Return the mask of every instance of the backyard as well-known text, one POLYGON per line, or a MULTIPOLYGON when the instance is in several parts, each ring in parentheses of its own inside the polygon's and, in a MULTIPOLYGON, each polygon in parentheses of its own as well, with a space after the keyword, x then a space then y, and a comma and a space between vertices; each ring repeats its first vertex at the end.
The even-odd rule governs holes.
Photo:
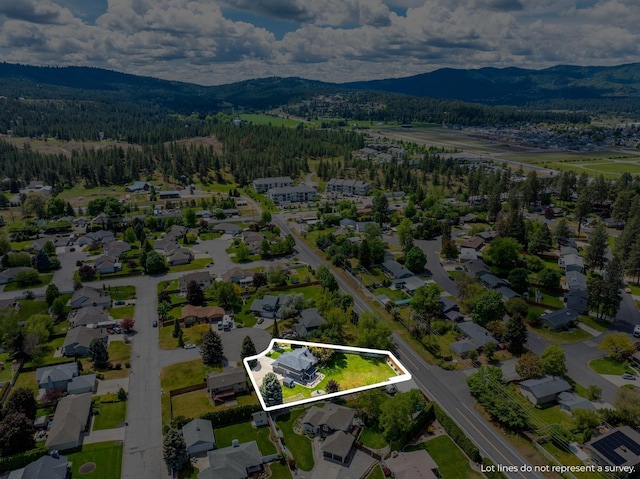
MULTIPOLYGON (((198 390, 178 395, 171 398, 172 412, 174 417, 180 416, 191 417, 200 417, 207 413, 223 410, 228 408, 224 404, 215 406, 212 403, 209 395, 205 389, 198 390)), ((257 405, 259 402, 256 395, 252 394, 237 395, 235 399, 237 406, 250 405, 257 405)))
POLYGON ((122 426, 125 420, 126 414, 126 401, 102 402, 98 398, 98 411, 94 417, 93 430, 100 430, 116 428, 122 426))
POLYGON ((297 409, 281 415, 277 417, 276 422, 277 426, 282 432, 286 446, 293 456, 297 464, 298 468, 304 471, 310 471, 314 465, 311 441, 305 436, 297 434, 294 430, 294 425, 297 419, 307 411, 304 409, 297 409))
POLYGON ((426 449, 427 451, 438 465, 438 470, 442 479, 457 479, 461 478, 472 479, 481 479, 484 477, 480 472, 472 470, 469 464, 469 460, 453 441, 448 436, 444 435, 425 442, 417 446, 408 447, 407 450, 413 450, 426 449))
POLYGON ((318 368, 319 372, 325 376, 315 388, 307 388, 296 383, 293 388, 283 387, 283 394, 285 401, 312 397, 312 392, 320 390, 326 390, 326 386, 329 380, 334 379, 339 385, 341 390, 347 390, 383 382, 396 374, 383 358, 367 358, 358 354, 352 354, 336 353, 327 364, 318 368))
POLYGON ((71 473, 73 478, 100 479, 120 479, 123 447, 121 443, 113 441, 100 443, 83 445, 80 452, 73 453, 68 455, 68 460, 72 462, 71 473), (81 473, 81 469, 84 465, 90 463, 94 464, 94 468, 91 472, 81 473))
POLYGON ((254 428, 249 421, 229 426, 216 428, 214 433, 216 441, 216 446, 218 449, 231 446, 234 439, 237 439, 241 444, 255 440, 262 455, 264 456, 278 453, 276 447, 270 439, 269 436, 271 429, 268 427, 254 428))

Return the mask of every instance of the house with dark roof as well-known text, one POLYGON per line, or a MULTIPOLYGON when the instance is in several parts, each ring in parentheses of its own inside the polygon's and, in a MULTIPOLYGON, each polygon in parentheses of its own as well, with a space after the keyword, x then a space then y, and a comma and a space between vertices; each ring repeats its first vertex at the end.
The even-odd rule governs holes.
POLYGON ((247 443, 239 444, 236 441, 232 446, 207 452, 209 467, 198 473, 198 479, 245 479, 256 476, 262 471, 262 455, 255 440, 247 443))
POLYGON ((513 298, 520 297, 520 296, 521 295, 514 291, 510 288, 506 286, 499 286, 499 287, 495 289, 500 292, 504 301, 508 301, 508 300, 513 298))
POLYGON ((424 479, 437 479, 441 477, 438 471, 438 465, 425 449, 418 449, 418 450, 409 452, 400 452, 383 460, 383 464, 391 471, 393 479, 413 479, 417 478, 424 479))
POLYGON ((466 357, 467 353, 473 350, 478 350, 488 343, 499 344, 493 337, 487 329, 473 322, 460 322, 457 327, 466 337, 466 339, 459 340, 450 344, 451 350, 460 357, 466 357))
POLYGON ((69 302, 69 304, 72 309, 76 309, 90 306, 106 308, 107 307, 111 307, 111 298, 105 291, 88 286, 84 286, 75 292, 69 302))
POLYGON ((193 456, 199 453, 215 449, 215 441, 213 427, 211 421, 202 419, 194 419, 182 427, 182 432, 187 448, 189 455, 193 456))
POLYGON ((201 272, 195 272, 181 276, 178 283, 180 292, 181 294, 185 294, 187 292, 188 284, 192 281, 196 281, 203 289, 211 285, 212 281, 211 274, 207 271, 203 271, 201 272))
POLYGON ((11 267, 6 269, 0 273, 0 285, 9 283, 14 281, 16 276, 20 273, 24 271, 37 271, 30 267, 22 267, 11 267))
POLYGON ((46 442, 46 446, 49 451, 58 450, 63 451, 78 447, 82 441, 82 433, 86 431, 88 426, 91 410, 91 403, 92 393, 85 394, 65 396, 57 404, 53 419, 46 442))
POLYGON ((61 455, 57 455, 54 457, 50 455, 45 455, 27 465, 23 468, 16 470, 10 472, 8 479, 66 479, 69 477, 70 467, 67 456, 61 455))
POLYGON ((589 310, 588 303, 588 292, 585 290, 579 290, 573 289, 563 295, 566 303, 566 307, 570 309, 574 310, 581 314, 588 314, 589 310))
POLYGON ((104 325, 106 326, 110 319, 110 316, 102 308, 98 307, 89 306, 87 307, 78 309, 70 313, 68 317, 68 321, 71 327, 77 327, 81 326, 88 327, 95 327, 99 325, 104 325))
POLYGON ((250 312, 254 314, 262 317, 271 319, 279 317, 278 312, 281 306, 287 303, 290 295, 286 294, 281 294, 278 296, 266 295, 261 299, 254 299, 250 307, 250 312))
POLYGON ((131 185, 127 186, 124 191, 136 193, 141 192, 146 192, 150 190, 152 186, 150 183, 141 181, 136 181, 131 185))
POLYGON ((65 391, 69 382, 78 376, 78 364, 74 361, 70 362, 36 368, 36 381, 39 389, 44 389, 45 391, 49 391, 53 389, 60 389, 65 391))
POLYGON ((229 368, 222 373, 216 372, 212 372, 207 375, 206 384, 207 382, 207 390, 211 395, 214 402, 224 402, 234 398, 236 394, 248 391, 247 378, 244 368, 229 368))
POLYGON ((584 272, 584 261, 582 257, 578 255, 574 254, 569 254, 561 258, 562 264, 566 272, 572 271, 576 271, 582 273, 584 272))
POLYGON ((62 347, 63 355, 69 357, 85 357, 89 355, 89 350, 91 343, 95 338, 103 341, 106 345, 108 338, 107 334, 103 330, 83 327, 77 327, 69 330, 66 335, 62 347))
POLYGON ((470 262, 465 266, 470 274, 476 277, 481 274, 485 274, 490 272, 490 268, 481 260, 475 261, 470 262))
POLYGON ((576 271, 567 271, 565 275, 567 287, 571 290, 578 290, 587 291, 587 283, 586 276, 582 272, 576 271))
POLYGON ((496 238, 497 234, 496 231, 485 231, 477 234, 477 236, 485 240, 485 242, 489 242, 496 238))
POLYGON ((417 289, 427 284, 420 278, 416 276, 411 276, 406 278, 394 280, 392 282, 392 289, 402 289, 410 295, 413 295, 417 289))
POLYGON ((481 284, 488 289, 496 289, 502 287, 506 287, 510 286, 509 281, 498 277, 490 273, 485 273, 483 274, 481 273, 477 275, 481 284))
POLYGON ((478 236, 474 236, 474 237, 469 238, 462 242, 460 246, 462 247, 460 248, 469 248, 477 251, 478 250, 484 245, 485 241, 484 239, 478 236))
POLYGON ((337 431, 341 431, 347 433, 351 431, 355 414, 353 409, 331 403, 327 403, 322 408, 315 406, 309 408, 302 421, 302 426, 307 433, 326 437, 331 435, 337 431))
POLYGON ((629 426, 625 425, 620 427, 614 428, 604 434, 596 437, 584 445, 589 452, 594 463, 603 466, 635 466, 636 472, 640 464, 640 433, 629 426))
POLYGON ((119 257, 108 255, 101 255, 95 259, 94 266, 96 270, 99 274, 107 274, 114 273, 122 269, 122 265, 119 261, 119 257))
POLYGON ((309 332, 313 331, 322 325, 326 323, 326 321, 320 314, 317 308, 307 308, 300 311, 300 316, 297 323, 294 328, 298 336, 302 338, 306 337, 309 332))
POLYGON ((553 311, 544 314, 540 316, 540 320, 550 329, 555 330, 563 329, 572 325, 577 321, 579 315, 577 311, 569 308, 564 308, 562 309, 553 311))
POLYGON ((250 231, 242 231, 242 238, 243 242, 248 249, 251 254, 257 254, 259 251, 262 243, 265 238, 264 234, 258 232, 250 231))
POLYGON ((293 379, 297 382, 305 384, 315 379, 317 371, 315 367, 318 362, 318 358, 314 356, 307 347, 303 347, 290 352, 285 352, 272 363, 273 372, 287 378, 293 379))
POLYGON ((561 409, 572 413, 578 409, 583 409, 593 411, 597 410, 592 403, 592 402, 587 399, 570 392, 562 392, 558 394, 557 401, 561 409))
POLYGON ((561 377, 546 375, 545 377, 526 380, 520 383, 520 393, 528 399, 533 405, 542 405, 557 401, 558 395, 563 392, 567 392, 571 391, 571 386, 561 377))
POLYGON ((414 275, 409 270, 395 260, 386 260, 381 265, 386 272, 394 279, 400 279, 407 278, 414 275))
POLYGON ((328 437, 324 439, 320 446, 324 459, 342 464, 348 464, 351 458, 351 453, 355 439, 353 435, 344 432, 340 430, 328 437))

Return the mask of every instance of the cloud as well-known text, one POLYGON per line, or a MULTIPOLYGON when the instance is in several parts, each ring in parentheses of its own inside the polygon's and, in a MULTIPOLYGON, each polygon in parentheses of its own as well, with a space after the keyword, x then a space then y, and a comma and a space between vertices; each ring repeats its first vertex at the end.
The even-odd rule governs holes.
POLYGON ((71 13, 66 9, 62 8, 48 0, 22 0, 18 1, 12 0, 0 0, 0 15, 9 19, 25 21, 36 24, 58 24, 63 23, 71 19, 71 13))

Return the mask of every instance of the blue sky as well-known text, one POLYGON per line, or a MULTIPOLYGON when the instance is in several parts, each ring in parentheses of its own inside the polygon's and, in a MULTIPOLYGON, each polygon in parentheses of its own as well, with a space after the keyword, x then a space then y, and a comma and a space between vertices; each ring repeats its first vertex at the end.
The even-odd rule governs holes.
POLYGON ((268 76, 293 76, 337 82, 407 76, 446 67, 458 68, 507 67, 544 68, 558 64, 611 65, 640 61, 640 8, 635 0, 0 0, 0 61, 40 65, 88 65, 137 74, 210 85, 268 76))

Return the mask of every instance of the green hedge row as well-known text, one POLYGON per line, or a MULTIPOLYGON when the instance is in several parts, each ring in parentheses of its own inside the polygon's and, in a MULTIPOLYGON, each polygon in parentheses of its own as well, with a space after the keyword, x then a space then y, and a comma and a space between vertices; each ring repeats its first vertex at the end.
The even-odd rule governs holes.
POLYGON ((435 416, 447 433, 454 441, 466 454, 474 462, 478 463, 482 460, 479 450, 475 445, 464 433, 450 417, 444 413, 440 407, 435 403, 434 408, 435 416))
POLYGON ((432 422, 435 417, 434 412, 434 404, 429 402, 411 423, 408 429, 401 434, 400 437, 395 440, 391 443, 391 450, 400 450, 413 438, 417 435, 419 431, 423 429, 428 423, 432 422))
POLYGON ((47 449, 42 448, 38 448, 8 457, 0 457, 0 471, 2 473, 22 468, 43 456, 48 454, 47 449))
POLYGON ((261 405, 244 405, 220 411, 208 413, 202 416, 201 419, 210 420, 214 428, 221 427, 247 421, 249 420, 254 412, 262 411, 261 405))

